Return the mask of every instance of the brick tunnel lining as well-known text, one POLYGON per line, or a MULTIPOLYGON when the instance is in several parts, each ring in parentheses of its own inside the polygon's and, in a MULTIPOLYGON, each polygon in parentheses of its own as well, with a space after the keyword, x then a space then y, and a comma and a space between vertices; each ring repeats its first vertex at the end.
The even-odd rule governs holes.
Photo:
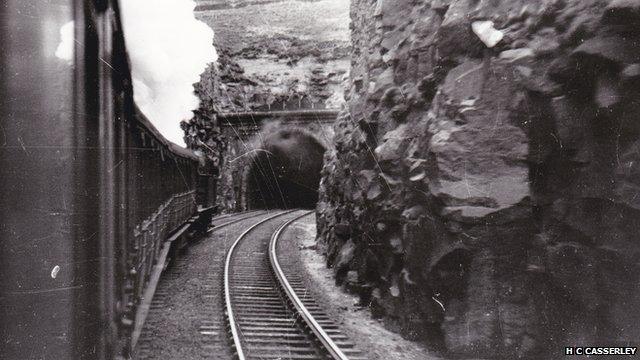
POLYGON ((262 209, 315 208, 318 198, 318 191, 325 148, 313 135, 301 129, 289 129, 285 128, 272 133, 265 137, 259 150, 257 150, 251 161, 247 180, 248 198, 248 209, 262 209))

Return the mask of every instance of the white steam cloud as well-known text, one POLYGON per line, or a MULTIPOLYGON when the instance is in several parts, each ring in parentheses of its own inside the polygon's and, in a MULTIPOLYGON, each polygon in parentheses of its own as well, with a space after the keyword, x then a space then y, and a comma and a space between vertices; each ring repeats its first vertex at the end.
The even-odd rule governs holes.
MULTIPOLYGON (((198 107, 200 101, 193 93, 193 84, 199 81, 200 75, 209 63, 217 60, 217 54, 213 45, 213 30, 204 23, 196 20, 193 11, 196 5, 194 1, 188 0, 122 0, 121 5, 123 24, 126 44, 131 62, 135 101, 147 117, 167 139, 184 147, 183 132, 179 126, 180 120, 189 120, 192 116, 191 111, 198 107)), ((56 57, 69 62, 73 60, 74 50, 74 21, 63 24, 60 30, 60 42, 55 52, 56 57)))
POLYGON ((200 101, 193 93, 193 83, 198 82, 200 75, 208 64, 217 60, 217 55, 212 43, 214 34, 211 28, 194 17, 195 2, 190 0, 120 0, 126 45, 131 62, 135 101, 143 112, 165 137, 176 144, 184 146, 183 133, 179 126, 180 120, 189 120, 192 116, 191 111, 198 107, 200 101))

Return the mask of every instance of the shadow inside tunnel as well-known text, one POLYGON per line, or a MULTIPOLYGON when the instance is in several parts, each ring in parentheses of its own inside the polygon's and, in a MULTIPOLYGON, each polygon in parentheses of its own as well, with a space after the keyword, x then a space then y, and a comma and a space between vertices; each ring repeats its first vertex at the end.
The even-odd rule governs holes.
POLYGON ((251 161, 247 182, 248 204, 249 209, 282 209, 299 208, 314 209, 318 200, 318 191, 323 163, 323 158, 326 148, 310 133, 304 130, 296 128, 283 128, 271 133, 262 140, 261 151, 257 151, 251 161))

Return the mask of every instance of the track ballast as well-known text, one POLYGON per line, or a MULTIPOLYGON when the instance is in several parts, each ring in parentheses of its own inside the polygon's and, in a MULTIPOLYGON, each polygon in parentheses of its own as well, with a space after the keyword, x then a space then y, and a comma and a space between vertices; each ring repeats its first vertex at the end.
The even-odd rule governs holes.
POLYGON ((315 302, 312 295, 305 287, 301 272, 288 261, 280 261, 278 254, 278 239, 288 225, 310 213, 301 211, 283 211, 254 224, 238 237, 227 253, 225 265, 224 280, 225 302, 229 331, 236 357, 241 360, 250 359, 362 359, 362 355, 348 339, 333 320, 315 302))

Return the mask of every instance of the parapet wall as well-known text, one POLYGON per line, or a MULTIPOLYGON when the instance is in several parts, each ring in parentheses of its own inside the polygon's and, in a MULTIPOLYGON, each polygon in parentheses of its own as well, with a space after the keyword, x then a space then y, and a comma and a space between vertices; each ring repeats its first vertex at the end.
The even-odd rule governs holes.
POLYGON ((518 358, 559 358, 564 346, 635 343, 640 337, 640 294, 638 289, 640 208, 640 5, 637 1, 556 0, 534 1, 514 0, 443 0, 425 1, 353 0, 351 7, 352 29, 352 65, 347 107, 335 125, 334 149, 326 155, 318 211, 318 239, 339 282, 359 293, 374 314, 408 338, 420 339, 453 355, 518 358))

